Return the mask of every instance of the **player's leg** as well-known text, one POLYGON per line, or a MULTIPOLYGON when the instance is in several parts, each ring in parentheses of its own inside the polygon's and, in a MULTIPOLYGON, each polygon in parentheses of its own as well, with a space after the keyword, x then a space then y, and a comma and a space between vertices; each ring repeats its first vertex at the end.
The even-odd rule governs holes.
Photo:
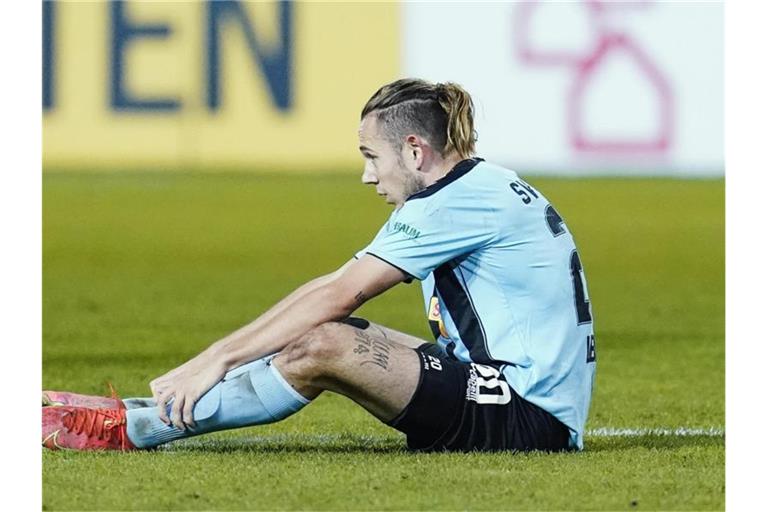
POLYGON ((307 401, 281 380, 269 364, 271 356, 245 364, 232 370, 196 403, 193 415, 198 422, 197 429, 179 430, 160 421, 154 399, 128 399, 124 405, 119 399, 62 393, 58 397, 71 400, 71 404, 43 408, 43 445, 52 449, 64 448, 85 450, 96 449, 118 449, 149 448, 172 440, 217 430, 261 423, 269 423, 301 408, 307 401))
POLYGON ((390 340, 387 333, 378 329, 355 327, 349 324, 332 322, 313 329, 273 358, 266 359, 231 379, 220 382, 200 399, 193 410, 195 426, 184 431, 160 422, 155 408, 146 408, 127 411, 127 435, 131 442, 139 448, 148 448, 174 440, 210 432, 278 421, 298 411, 325 389, 335 391, 350 397, 383 421, 391 420, 406 406, 419 381, 419 357, 415 351, 390 340))
POLYGON ((383 326, 359 317, 351 317, 341 322, 363 330, 370 329, 374 331, 378 331, 382 336, 389 340, 409 348, 415 349, 427 342, 417 337, 396 330, 388 327, 383 326))
MULTIPOLYGON (((418 386, 420 375, 420 358, 417 352, 399 341, 414 345, 412 337, 374 324, 352 324, 347 321, 342 323, 330 322, 313 329, 296 342, 287 347, 274 358, 273 364, 288 382, 303 396, 312 399, 326 389, 349 397, 385 423, 398 415, 408 404, 418 386)), ((419 346, 427 343, 419 339, 419 346)))
MULTIPOLYGON (((110 384, 111 396, 88 395, 65 391, 44 390, 42 393, 42 406, 68 406, 94 408, 105 408, 118 409, 123 408, 127 410, 148 407, 156 407, 156 401, 151 397, 140 397, 120 398, 110 384)), ((260 362, 257 360, 246 364, 228 371, 223 380, 230 380, 248 371, 260 362)))
MULTIPOLYGON (((393 341, 386 330, 338 323, 328 323, 310 331, 299 340, 289 346, 274 359, 267 358, 254 362, 217 384, 198 401, 194 409, 195 427, 181 430, 160 422, 155 406, 129 410, 124 413, 125 432, 131 447, 148 448, 177 439, 227 429, 278 421, 298 411, 323 390, 327 389, 347 395, 383 421, 389 421, 405 408, 419 383, 420 370, 419 355, 413 350, 393 341)), ((89 442, 76 432, 71 437, 75 447, 89 446, 89 442)), ((60 422, 60 412, 49 410, 52 423, 60 422)))
MULTIPOLYGON (((105 396, 87 395, 65 391, 44 390, 42 394, 42 406, 69 406, 99 408, 117 408, 134 409, 148 407, 156 407, 156 401, 151 397, 138 397, 120 398, 112 388, 111 396, 105 396)), ((414 349, 425 343, 422 339, 369 321, 358 317, 350 317, 342 322, 354 327, 376 331, 386 338, 401 345, 414 349)), ((250 370, 259 361, 253 361, 229 371, 223 380, 230 380, 250 370)))
POLYGON ((329 322, 312 331, 277 355, 273 362, 287 381, 302 395, 311 398, 326 389, 346 395, 384 422, 407 434, 409 448, 424 450, 470 451, 475 450, 563 450, 569 446, 569 430, 551 414, 522 398, 510 387, 499 368, 488 365, 462 363, 449 357, 434 343, 422 343, 414 350, 392 341, 388 330, 329 322))

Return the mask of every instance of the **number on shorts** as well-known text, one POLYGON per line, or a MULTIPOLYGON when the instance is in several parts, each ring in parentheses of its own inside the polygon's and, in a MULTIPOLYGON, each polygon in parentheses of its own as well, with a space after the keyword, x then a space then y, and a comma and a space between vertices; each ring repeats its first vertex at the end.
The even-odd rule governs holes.
POLYGON ((511 392, 508 383, 500 378, 500 372, 496 369, 490 366, 475 364, 471 364, 476 370, 478 375, 476 379, 476 400, 478 404, 490 404, 503 405, 508 403, 511 399, 511 392))
POLYGON ((436 357, 431 355, 427 355, 428 361, 429 359, 429 364, 431 368, 438 371, 442 371, 442 365, 440 359, 436 357))

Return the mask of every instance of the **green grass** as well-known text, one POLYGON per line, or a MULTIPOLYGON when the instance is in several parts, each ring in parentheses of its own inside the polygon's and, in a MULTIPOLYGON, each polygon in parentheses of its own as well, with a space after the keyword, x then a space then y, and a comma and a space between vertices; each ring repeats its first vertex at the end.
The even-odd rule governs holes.
MULTIPOLYGON (((234 174, 230 175, 145 174, 45 174, 43 195, 43 387, 104 394, 106 381, 112 381, 123 396, 147 396, 147 382, 195 354, 214 340, 245 323, 306 280, 337 267, 368 242, 390 211, 355 175, 287 176, 234 174)), ((724 509, 724 436, 647 435, 628 437, 587 436, 585 452, 570 454, 411 454, 404 451, 404 438, 343 397, 325 394, 299 414, 281 423, 216 434, 172 444, 156 451, 130 454, 43 452, 43 501, 45 510, 174 509, 631 509, 724 509)), ((722 181, 584 179, 580 180, 530 179, 556 206, 576 238, 589 281, 597 337, 598 371, 588 428, 724 428, 724 185, 722 181)), ((363 307, 363 316, 428 339, 418 285, 402 285, 363 307)))

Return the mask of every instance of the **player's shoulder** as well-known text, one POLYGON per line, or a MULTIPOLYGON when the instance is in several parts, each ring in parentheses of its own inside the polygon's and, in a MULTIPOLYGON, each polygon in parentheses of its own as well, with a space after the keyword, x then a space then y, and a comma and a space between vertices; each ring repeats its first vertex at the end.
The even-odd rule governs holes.
POLYGON ((508 194, 508 183, 518 179, 518 175, 513 171, 493 163, 488 162, 481 158, 474 158, 465 160, 455 166, 447 175, 425 189, 409 197, 402 208, 408 214, 431 214, 437 211, 475 209, 480 205, 491 206, 506 190, 508 194))

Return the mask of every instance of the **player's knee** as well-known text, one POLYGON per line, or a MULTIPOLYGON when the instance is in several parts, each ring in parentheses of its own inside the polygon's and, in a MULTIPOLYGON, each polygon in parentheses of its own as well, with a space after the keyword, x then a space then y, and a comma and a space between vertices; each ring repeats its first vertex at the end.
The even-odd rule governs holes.
POLYGON ((338 329, 341 324, 327 323, 316 327, 307 332, 296 341, 287 346, 280 354, 280 366, 293 373, 297 373, 309 378, 321 375, 339 356, 340 349, 338 341, 338 329))
POLYGON ((304 345, 303 349, 307 358, 316 363, 320 364, 337 359, 340 351, 340 329, 344 328, 341 323, 329 322, 320 325, 307 332, 299 341, 304 345))

